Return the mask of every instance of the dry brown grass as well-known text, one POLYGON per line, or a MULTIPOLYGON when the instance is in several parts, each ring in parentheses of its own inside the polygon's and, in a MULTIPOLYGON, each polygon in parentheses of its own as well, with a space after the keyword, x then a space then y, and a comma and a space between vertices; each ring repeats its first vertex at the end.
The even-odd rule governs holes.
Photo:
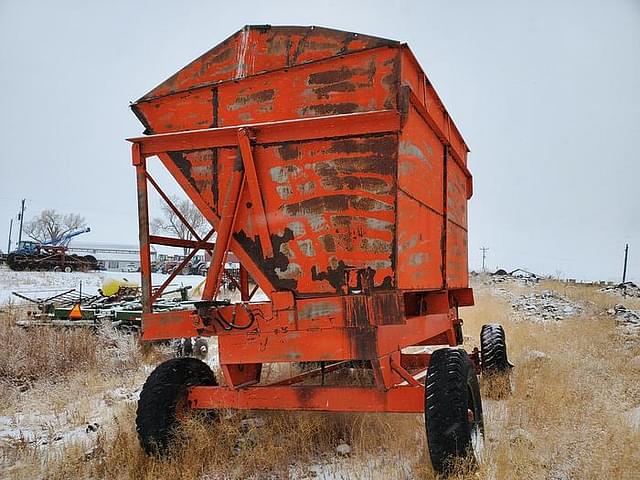
MULTIPOLYGON (((484 380, 486 441, 484 460, 478 473, 471 473, 467 465, 461 465, 451 479, 571 478, 636 478, 640 470, 639 433, 626 421, 625 412, 640 405, 639 366, 629 360, 640 355, 640 342, 622 342, 612 317, 597 314, 609 305, 609 299, 590 291, 560 292, 573 299, 593 303, 583 316, 549 324, 536 324, 510 319, 510 306, 492 295, 487 286, 476 289, 477 307, 464 310, 465 333, 477 339, 482 323, 502 323, 505 327, 511 361, 516 365, 510 381, 513 392, 496 400, 489 399, 489 385, 484 380), (544 352, 545 357, 531 356, 530 351, 544 352)), ((10 459, 17 466, 8 476, 16 478, 107 478, 140 479, 287 478, 314 477, 314 465, 322 465, 322 474, 330 478, 436 478, 429 466, 423 420, 420 415, 332 415, 312 413, 223 413, 221 421, 210 424, 197 417, 190 419, 184 427, 185 440, 170 459, 160 460, 145 456, 138 445, 134 427, 135 404, 128 404, 117 409, 113 425, 101 432, 94 448, 89 453, 86 445, 70 444, 61 455, 46 455, 26 445, 11 451, 10 459), (353 449, 351 458, 337 458, 333 452, 340 441, 348 442, 353 449), (262 426, 243 428, 241 419, 257 416, 266 422, 262 426)), ((116 360, 122 345, 111 350, 108 371, 140 371, 147 362, 134 347, 129 353, 137 360, 120 365, 116 360)), ((60 389, 79 381, 83 372, 79 370, 60 382, 60 389)), ((563 285, 544 285, 557 290, 563 285)), ((472 348, 478 340, 466 342, 472 348)))
MULTIPOLYGON (((488 320, 504 324, 512 362, 517 365, 512 374, 513 395, 500 402, 485 402, 486 417, 485 422, 489 441, 482 473, 487 478, 636 478, 640 467, 640 454, 635 446, 640 438, 638 431, 633 429, 625 417, 626 412, 640 404, 640 385, 637 381, 639 370, 629 361, 640 354, 640 341, 623 342, 611 317, 597 314, 609 305, 609 300, 588 289, 574 291, 566 296, 581 301, 588 300, 593 304, 583 316, 543 325, 523 321, 515 322, 509 318, 509 306, 489 295, 486 289, 480 289, 478 305, 465 315, 465 326, 476 331, 488 320), (543 352, 547 357, 541 358, 531 355, 532 351, 543 352)), ((542 288, 558 289, 558 284, 548 284, 542 288)))
POLYGON ((99 343, 96 336, 85 330, 66 331, 43 328, 36 331, 28 331, 14 325, 14 319, 22 313, 18 308, 10 308, 6 315, 0 315, 0 343, 2 350, 0 357, 0 405, 5 406, 11 403, 8 397, 13 397, 19 392, 25 391, 37 381, 46 380, 57 382, 76 372, 80 372, 95 368, 99 363, 99 343))
POLYGON ((537 288, 539 290, 553 290, 561 294, 568 299, 585 304, 591 311, 591 313, 600 313, 614 307, 617 304, 623 304, 629 308, 634 309, 640 309, 640 298, 632 297, 628 297, 600 291, 601 287, 587 284, 572 283, 546 279, 540 282, 537 288))
POLYGON ((411 469, 410 463, 405 471, 397 466, 409 456, 427 464, 416 466, 416 470, 429 471, 428 460, 423 457, 424 440, 415 435, 424 428, 419 417, 414 415, 331 415, 303 412, 293 414, 279 413, 259 414, 265 422, 261 427, 241 428, 241 419, 247 415, 229 415, 212 425, 197 415, 186 422, 183 430, 189 441, 176 446, 174 456, 163 460, 148 457, 140 449, 132 426, 135 416, 135 407, 131 405, 122 410, 111 434, 101 436, 91 454, 87 456, 86 449, 76 446, 68 450, 63 458, 46 464, 49 479, 86 478, 175 479, 212 478, 297 478, 310 473, 309 465, 328 462, 324 472, 334 473, 337 478, 404 478, 411 469), (353 458, 363 457, 367 460, 350 466, 352 459, 336 459, 333 452, 336 445, 342 440, 349 441, 353 449, 353 458))
POLYGON ((123 334, 106 325, 95 332, 88 329, 62 329, 43 327, 27 329, 15 325, 15 320, 25 315, 23 311, 16 307, 9 307, 0 317, 0 343, 2 350, 0 357, 0 413, 12 407, 21 396, 28 396, 31 389, 44 386, 55 396, 57 384, 65 391, 64 384, 72 379, 87 379, 94 385, 98 377, 105 379, 137 370, 143 363, 143 355, 134 336, 123 334))

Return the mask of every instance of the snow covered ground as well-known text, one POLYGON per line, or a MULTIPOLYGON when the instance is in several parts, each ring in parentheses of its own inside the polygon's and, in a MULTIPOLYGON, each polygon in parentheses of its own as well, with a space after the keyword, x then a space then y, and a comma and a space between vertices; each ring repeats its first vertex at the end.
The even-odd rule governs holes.
MULTIPOLYGON (((30 298, 46 298, 71 289, 82 290, 83 294, 92 295, 97 294, 104 281, 108 279, 123 279, 140 284, 141 274, 139 273, 98 271, 94 272, 31 272, 25 271, 19 272, 11 270, 5 266, 0 266, 0 306, 9 302, 18 303, 26 302, 11 294, 16 291, 30 298)), ((199 291, 197 287, 204 281, 205 277, 197 275, 177 275, 170 286, 174 288, 189 286, 193 287, 190 292, 197 300, 199 291)), ((153 285, 160 285, 168 278, 168 274, 152 273, 152 279, 153 285)), ((265 296, 259 292, 253 300, 265 300, 265 296)))

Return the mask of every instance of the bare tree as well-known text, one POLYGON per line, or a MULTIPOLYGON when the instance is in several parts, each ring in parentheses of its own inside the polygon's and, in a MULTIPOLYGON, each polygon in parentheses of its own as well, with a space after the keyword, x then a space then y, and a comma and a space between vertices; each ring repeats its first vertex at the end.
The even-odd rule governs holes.
POLYGON ((48 242, 57 243, 64 235, 72 230, 86 226, 85 218, 79 214, 74 213, 66 214, 62 214, 53 209, 45 209, 38 215, 25 224, 24 230, 27 235, 34 240, 41 243, 48 242))
MULTIPOLYGON (((151 230, 155 233, 165 232, 176 236, 181 239, 190 240, 194 239, 192 233, 171 208, 165 202, 161 206, 162 215, 153 219, 151 223, 151 230)), ((187 199, 181 199, 172 195, 171 199, 173 203, 177 208, 185 219, 191 226, 201 237, 205 235, 209 228, 209 224, 197 208, 187 199)), ((184 248, 184 253, 187 254, 189 248, 184 248)))

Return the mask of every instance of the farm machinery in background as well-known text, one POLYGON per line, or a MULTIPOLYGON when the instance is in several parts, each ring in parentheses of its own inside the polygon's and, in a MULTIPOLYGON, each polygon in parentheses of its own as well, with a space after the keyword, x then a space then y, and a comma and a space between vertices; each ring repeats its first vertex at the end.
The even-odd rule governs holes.
MULTIPOLYGON (((140 329, 142 312, 140 286, 137 282, 124 279, 107 278, 97 293, 83 293, 81 282, 79 287, 65 290, 49 289, 11 292, 15 296, 33 307, 25 309, 26 317, 16 321, 16 325, 27 328, 32 327, 98 328, 107 322, 117 329, 134 332, 140 329)), ((193 309, 193 302, 189 300, 189 292, 192 287, 180 285, 167 290, 160 296, 154 305, 159 311, 193 309)))
POLYGON ((6 260, 7 265, 13 270, 19 271, 26 270, 62 271, 66 272, 94 270, 98 269, 98 260, 91 255, 82 256, 68 253, 68 244, 74 238, 82 234, 90 232, 90 227, 72 230, 57 238, 45 242, 25 241, 20 241, 17 249, 7 255, 6 260))

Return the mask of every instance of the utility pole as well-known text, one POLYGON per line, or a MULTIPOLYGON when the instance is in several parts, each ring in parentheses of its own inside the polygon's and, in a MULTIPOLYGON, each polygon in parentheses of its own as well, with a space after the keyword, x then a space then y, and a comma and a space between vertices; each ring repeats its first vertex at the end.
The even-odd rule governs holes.
POLYGON ((8 242, 7 254, 11 252, 11 240, 12 234, 13 218, 11 218, 10 223, 9 233, 8 242))
POLYGON ((22 239, 23 224, 25 205, 25 199, 22 199, 21 204, 21 211, 19 215, 20 224, 19 229, 19 234, 18 245, 19 245, 22 239))
POLYGON ((485 271, 485 266, 486 252, 490 249, 487 247, 481 247, 480 250, 482 250, 482 271, 485 271))
POLYGON ((627 244, 626 243, 625 248, 624 263, 623 270, 622 283, 625 283, 626 281, 627 264, 628 256, 629 245, 627 244))

